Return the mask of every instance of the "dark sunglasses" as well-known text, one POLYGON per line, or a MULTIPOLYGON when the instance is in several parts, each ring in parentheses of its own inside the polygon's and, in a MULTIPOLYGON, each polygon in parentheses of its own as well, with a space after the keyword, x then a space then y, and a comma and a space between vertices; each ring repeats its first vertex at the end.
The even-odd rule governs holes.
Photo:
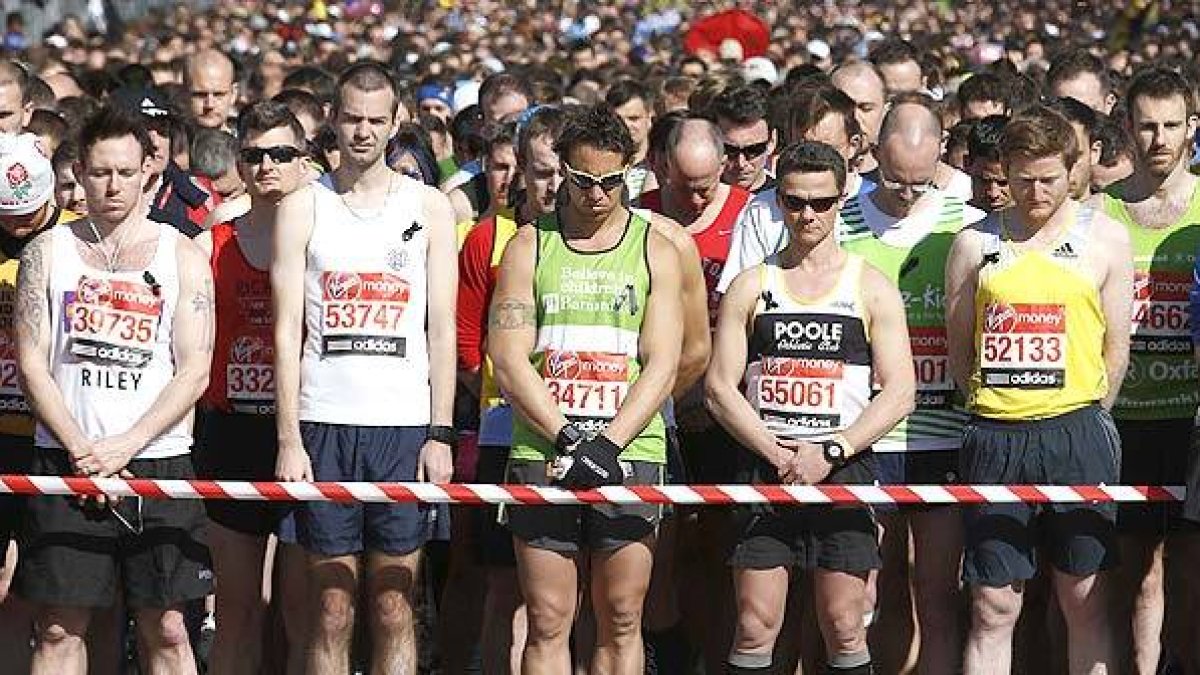
POLYGON ((807 207, 811 207, 815 213, 823 213, 828 211, 835 207, 841 196, 835 196, 811 198, 804 198, 780 192, 779 195, 780 202, 784 209, 790 212, 801 212, 807 207))
POLYGON ((770 140, 743 146, 726 143, 724 145, 724 151, 728 159, 733 159, 739 156, 743 156, 747 159, 753 159, 762 156, 767 150, 770 140))
POLYGON ((563 164, 572 183, 581 190, 586 191, 598 185, 605 193, 624 185, 626 169, 624 169, 600 176, 595 175, 574 169, 568 165, 563 164))
POLYGON ((262 163, 265 157, 270 157, 273 163, 278 164, 289 163, 304 155, 303 151, 292 146, 273 146, 264 148, 258 147, 248 147, 240 150, 240 158, 242 162, 251 165, 257 165, 262 163))

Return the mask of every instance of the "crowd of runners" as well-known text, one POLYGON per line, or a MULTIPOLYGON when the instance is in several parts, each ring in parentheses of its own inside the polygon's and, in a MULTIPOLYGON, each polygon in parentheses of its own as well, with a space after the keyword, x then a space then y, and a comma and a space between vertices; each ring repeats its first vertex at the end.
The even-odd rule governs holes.
POLYGON ((551 505, 480 508, 410 504, 5 497, 0 512, 0 671, 41 675, 239 673, 813 674, 1200 673, 1200 492, 1200 453, 1191 450, 1200 396, 1200 180, 1193 171, 1200 121, 1199 16, 1180 3, 824 4, 742 3, 740 9, 668 3, 228 2, 200 14, 183 5, 145 17, 66 16, 44 36, 25 36, 19 15, 8 16, 0 90, 0 473, 270 481, 477 482, 589 488, 624 484, 931 484, 1188 485, 1195 494, 1182 504, 996 503, 966 507, 551 505))

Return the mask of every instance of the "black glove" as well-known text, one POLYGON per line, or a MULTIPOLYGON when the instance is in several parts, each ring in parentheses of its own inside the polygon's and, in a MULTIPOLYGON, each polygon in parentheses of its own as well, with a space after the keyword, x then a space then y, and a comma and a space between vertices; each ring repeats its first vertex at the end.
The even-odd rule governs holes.
POLYGON ((624 475, 618 457, 622 449, 603 435, 599 435, 592 439, 581 442, 570 456, 573 460, 572 465, 558 482, 561 487, 572 489, 577 488, 592 488, 607 485, 621 485, 624 481, 624 475))

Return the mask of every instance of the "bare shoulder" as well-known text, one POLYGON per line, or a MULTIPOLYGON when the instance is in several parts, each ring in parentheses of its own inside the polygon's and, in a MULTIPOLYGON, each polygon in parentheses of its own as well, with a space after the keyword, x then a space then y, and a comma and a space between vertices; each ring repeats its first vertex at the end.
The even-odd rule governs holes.
POLYGON ((864 296, 870 303, 899 299, 899 291, 895 283, 873 264, 864 260, 860 281, 864 296))
POLYGON ((762 292, 762 264, 747 267, 737 275, 722 296, 722 305, 729 303, 733 306, 741 306, 758 297, 762 292))
POLYGON ((1129 231, 1125 224, 1110 216, 1101 210, 1096 210, 1093 216, 1093 232, 1097 240, 1105 242, 1108 247, 1097 247, 1106 249, 1116 246, 1128 248, 1130 244, 1130 238, 1129 231))

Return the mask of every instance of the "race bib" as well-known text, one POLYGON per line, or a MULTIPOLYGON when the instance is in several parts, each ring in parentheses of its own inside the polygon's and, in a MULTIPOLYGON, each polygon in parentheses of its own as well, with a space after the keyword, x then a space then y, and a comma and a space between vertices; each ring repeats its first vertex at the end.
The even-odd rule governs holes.
POLYGON ((1066 348, 1065 306, 1057 304, 1015 304, 991 303, 985 309, 980 358, 982 383, 986 387, 1028 389, 1049 389, 1062 388, 1065 384, 1066 348))
POLYGON ((595 435, 602 432, 616 415, 628 393, 629 385, 629 365, 627 357, 620 354, 548 350, 545 354, 542 376, 551 395, 564 415, 573 421, 586 433, 595 435))
POLYGON ((15 342, 11 334, 6 331, 0 331, 0 413, 29 413, 29 408, 19 384, 18 377, 15 342))
POLYGON ((944 407, 950 403, 950 396, 955 387, 949 372, 946 332, 945 327, 910 328, 910 345, 912 354, 917 392, 917 405, 924 407, 944 407))
POLYGON ((1169 353, 1190 354, 1192 350, 1190 331, 1189 294, 1193 281, 1190 273, 1152 271, 1136 273, 1134 281, 1134 298, 1131 331, 1131 351, 1149 353, 1169 353))
POLYGON ((63 319, 69 354, 86 361, 116 365, 132 368, 142 368, 151 361, 162 312, 162 300, 151 286, 137 282, 91 278, 85 276, 80 278, 76 290, 65 293, 63 319))
POLYGON ((322 353, 326 356, 355 355, 389 356, 402 358, 406 356, 406 343, 401 319, 409 302, 410 286, 406 280, 396 275, 383 272, 366 272, 362 273, 325 271, 322 275, 322 353))
POLYGON ((226 369, 226 397, 233 411, 246 414, 268 415, 274 413, 275 387, 273 365, 273 346, 270 338, 257 335, 241 335, 231 343, 226 369))
POLYGON ((781 423, 805 430, 838 429, 841 425, 841 409, 839 397, 845 365, 843 361, 831 359, 778 357, 763 357, 761 365, 761 373, 754 396, 759 411, 765 421, 781 423))

